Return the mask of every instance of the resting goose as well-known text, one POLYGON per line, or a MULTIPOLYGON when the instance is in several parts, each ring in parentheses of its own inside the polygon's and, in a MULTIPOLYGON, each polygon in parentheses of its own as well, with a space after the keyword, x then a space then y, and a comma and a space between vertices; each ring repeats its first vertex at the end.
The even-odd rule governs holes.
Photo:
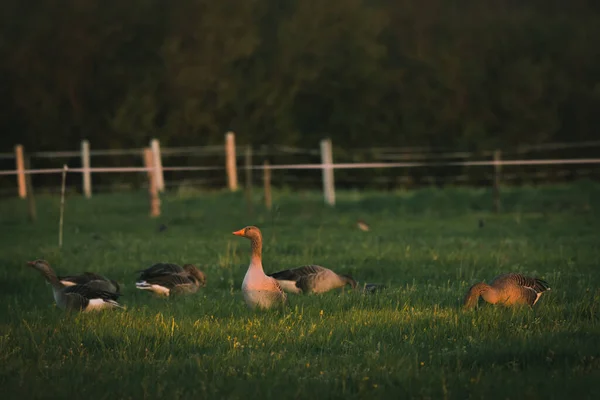
POLYGON ((171 274, 185 274, 184 268, 176 264, 168 263, 157 263, 145 269, 137 271, 136 272, 140 273, 138 280, 143 280, 152 277, 171 274))
POLYGON ((532 307, 539 299, 543 292, 550 289, 549 285, 546 281, 536 278, 529 277, 518 273, 508 273, 496 277, 489 285, 483 282, 471 286, 464 299, 464 308, 471 308, 477 305, 480 296, 487 302, 493 304, 501 304, 509 306, 514 305, 522 305, 526 304, 532 307))
POLYGON ((116 301, 121 294, 111 291, 112 283, 104 280, 92 280, 86 283, 67 286, 60 281, 56 274, 47 261, 41 259, 28 262, 28 265, 38 270, 50 284, 52 287, 55 301, 58 307, 70 311, 82 311, 87 312, 97 310, 112 308, 125 308, 116 301))
POLYGON ((143 280, 138 280, 136 283, 136 288, 143 290, 148 290, 160 295, 168 297, 172 295, 190 294, 197 292, 199 288, 203 283, 197 278, 195 273, 184 273, 182 274, 168 274, 153 276, 151 276, 143 280))
POLYGON ((251 258, 250 263, 242 284, 242 292, 247 306, 252 309, 257 308, 268 309, 274 306, 285 305, 287 297, 277 280, 269 276, 265 275, 262 264, 262 235, 260 229, 254 226, 249 226, 232 233, 251 240, 251 258))
POLYGON ((182 267, 176 264, 166 263, 157 263, 146 269, 137 271, 141 273, 137 281, 142 281, 166 275, 180 275, 185 277, 192 276, 198 281, 200 286, 206 286, 206 275, 200 270, 192 264, 186 264, 182 267))
POLYGON ((340 275, 329 269, 318 265, 308 265, 281 271, 267 275, 277 280, 279 284, 286 292, 295 293, 323 293, 333 289, 340 288, 349 285, 354 289, 358 286, 356 282, 350 275, 340 275))
POLYGON ((59 276, 58 278, 63 285, 67 286, 71 286, 79 284, 85 284, 92 281, 103 281, 108 283, 107 287, 111 291, 116 293, 120 293, 120 286, 115 280, 109 279, 104 276, 94 273, 89 272, 85 272, 79 275, 59 276))

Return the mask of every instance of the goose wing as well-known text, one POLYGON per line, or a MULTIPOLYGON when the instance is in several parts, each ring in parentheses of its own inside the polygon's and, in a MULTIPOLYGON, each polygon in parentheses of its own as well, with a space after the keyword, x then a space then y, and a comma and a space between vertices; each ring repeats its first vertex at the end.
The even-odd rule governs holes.
POLYGON ((169 274, 167 275, 162 275, 149 278, 144 280, 148 284, 161 286, 170 289, 172 289, 180 285, 188 285, 196 283, 187 276, 178 275, 174 274, 169 274))
POLYGON ((138 280, 146 280, 150 278, 155 277, 172 274, 179 274, 184 273, 184 269, 180 266, 176 264, 168 263, 157 263, 143 270, 138 271, 140 275, 138 280))
POLYGON ((79 275, 74 275, 60 276, 58 277, 60 281, 66 281, 71 282, 75 284, 85 284, 91 281, 96 280, 107 280, 104 276, 94 273, 90 272, 85 272, 79 275))
POLYGON ((542 293, 547 290, 551 290, 549 284, 545 281, 541 279, 527 276, 517 273, 513 273, 505 275, 504 279, 518 286, 526 288, 531 289, 536 293, 542 293))
POLYGON ((267 275, 272 277, 277 280, 284 280, 295 281, 297 282, 301 279, 317 275, 328 270, 323 267, 316 265, 307 265, 296 268, 285 270, 273 273, 267 275))
POLYGON ((106 287, 101 283, 105 281, 94 281, 87 284, 81 285, 76 285, 67 287, 63 290, 63 294, 67 296, 72 295, 77 295, 85 298, 89 300, 92 299, 96 299, 111 300, 116 301, 120 296, 120 294, 104 289, 106 287))

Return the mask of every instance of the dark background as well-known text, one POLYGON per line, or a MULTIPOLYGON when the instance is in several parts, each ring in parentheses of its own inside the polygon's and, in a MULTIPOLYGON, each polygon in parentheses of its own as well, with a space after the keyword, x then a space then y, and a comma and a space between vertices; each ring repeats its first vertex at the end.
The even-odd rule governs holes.
MULTIPOLYGON (((358 148, 423 146, 434 149, 479 152, 499 148, 509 152, 521 146, 557 142, 576 142, 600 139, 600 1, 418 0, 210 0, 66 0, 3 0, 0 6, 0 152, 10 153, 18 142, 29 152, 45 150, 78 150, 82 139, 89 139, 93 149, 123 149, 144 147, 156 136, 164 147, 222 145, 225 131, 235 130, 239 145, 279 144, 318 150, 319 139, 331 137, 336 161, 370 161, 358 148)), ((95 165, 141 165, 141 156, 133 160, 106 156, 95 165)), ((586 148, 545 157, 594 156, 586 148)), ((314 162, 310 155, 298 160, 288 155, 272 162, 314 162)), ((176 159, 172 165, 220 162, 176 159)), ((2 161, 2 169, 14 169, 14 161, 2 161)), ((36 160, 34 167, 62 165, 36 160)), ((58 178, 53 176, 37 176, 36 181, 58 178)))

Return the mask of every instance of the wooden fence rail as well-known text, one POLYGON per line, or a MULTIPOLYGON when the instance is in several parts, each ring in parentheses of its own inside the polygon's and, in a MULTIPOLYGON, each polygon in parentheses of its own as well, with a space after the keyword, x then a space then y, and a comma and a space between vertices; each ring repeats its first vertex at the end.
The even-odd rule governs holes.
MULTIPOLYGON (((464 166, 481 167, 491 167, 492 180, 493 210, 500 211, 500 198, 501 174, 503 166, 566 165, 600 164, 600 158, 536 159, 503 160, 501 150, 476 153, 480 157, 485 154, 485 160, 466 160, 464 159, 476 155, 468 152, 439 152, 426 154, 427 148, 410 148, 420 153, 406 153, 404 148, 370 149, 380 151, 375 159, 386 160, 381 162, 343 163, 333 163, 333 145, 330 139, 321 140, 319 149, 303 149, 286 146, 260 146, 257 150, 247 145, 236 147, 235 133, 229 132, 225 135, 224 146, 162 148, 157 139, 152 139, 146 148, 132 149, 94 150, 86 139, 82 141, 80 151, 37 152, 25 154, 23 146, 16 144, 14 154, 0 153, 0 159, 15 159, 15 169, 0 171, 0 175, 16 175, 19 198, 27 198, 32 188, 26 177, 33 174, 48 174, 63 173, 63 168, 33 169, 25 164, 31 157, 52 158, 78 157, 81 161, 81 168, 69 168, 69 173, 82 173, 82 193, 89 199, 92 195, 92 175, 100 173, 119 173, 146 172, 152 180, 149 191, 152 197, 152 204, 157 204, 153 193, 165 190, 164 171, 224 171, 229 190, 234 191, 238 190, 238 169, 246 170, 245 185, 248 198, 252 186, 252 170, 264 170, 265 199, 269 208, 271 204, 271 172, 277 170, 321 170, 325 204, 335 206, 335 185, 334 170, 351 169, 407 168, 464 166), (221 166, 163 166, 163 159, 168 156, 213 155, 223 156, 224 161, 221 166), (116 155, 142 155, 146 165, 142 167, 94 167, 91 160, 93 156, 114 156, 116 155), (320 163, 274 164, 268 163, 252 165, 252 159, 275 154, 282 154, 312 156, 320 156, 320 163), (237 157, 244 157, 244 162, 238 167, 237 157)), ((561 144, 555 143, 544 145, 519 148, 509 154, 523 153, 547 149, 577 148, 578 144, 572 143, 561 144)), ((600 145, 600 141, 581 143, 579 147, 592 147, 600 145)))

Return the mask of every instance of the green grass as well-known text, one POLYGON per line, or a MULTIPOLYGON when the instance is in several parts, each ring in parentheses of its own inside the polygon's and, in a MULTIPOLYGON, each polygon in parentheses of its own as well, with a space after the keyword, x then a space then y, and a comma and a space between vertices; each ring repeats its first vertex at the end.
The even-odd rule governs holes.
POLYGON ((267 214, 256 200, 253 217, 248 214, 242 194, 181 192, 163 195, 163 215, 157 221, 147 217, 148 202, 144 193, 96 195, 90 201, 74 195, 67 198, 63 250, 57 249, 58 197, 37 197, 38 222, 27 223, 26 202, 13 199, 0 202, 1 239, 0 246, 0 385, 3 398, 94 398, 104 399, 155 398, 241 399, 246 398, 457 398, 591 398, 600 398, 600 185, 587 182, 562 187, 503 189, 503 213, 489 214, 490 192, 480 189, 434 189, 389 193, 341 192, 335 210, 324 206, 318 193, 275 193, 273 211, 267 214), (262 228, 265 240, 264 265, 269 272, 314 262, 354 276, 359 281, 389 284, 389 289, 379 295, 367 296, 345 291, 316 296, 290 296, 286 311, 253 312, 246 309, 239 289, 249 260, 249 242, 230 233, 252 223, 262 228), (87 270, 103 273, 123 283, 125 311, 68 315, 54 306, 50 288, 24 261, 46 257, 59 273, 75 273, 87 270), (545 278, 553 287, 533 309, 506 309, 483 304, 473 311, 461 311, 459 304, 469 285, 513 270, 545 278), (193 297, 165 300, 134 289, 134 271, 160 261, 197 263, 208 275, 208 287, 193 297), (366 220, 373 228, 367 233, 355 228, 358 217, 366 220), (163 222, 169 228, 162 233, 156 228, 163 222))

